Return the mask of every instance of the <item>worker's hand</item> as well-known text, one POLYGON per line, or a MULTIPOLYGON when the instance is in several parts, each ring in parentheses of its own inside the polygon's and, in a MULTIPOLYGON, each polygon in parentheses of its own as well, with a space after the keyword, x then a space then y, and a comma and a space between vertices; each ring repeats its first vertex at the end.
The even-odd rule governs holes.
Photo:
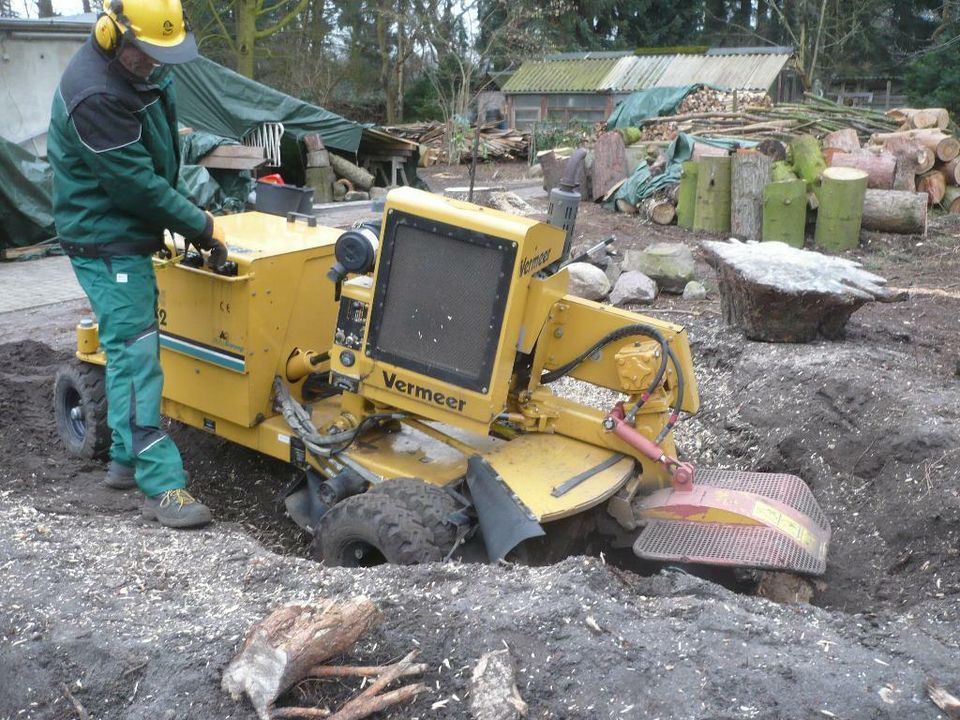
POLYGON ((227 249, 225 239, 225 234, 217 219, 210 212, 205 212, 207 223, 201 234, 194 238, 193 242, 199 249, 209 251, 210 253, 208 265, 217 271, 222 270, 227 259, 227 249))

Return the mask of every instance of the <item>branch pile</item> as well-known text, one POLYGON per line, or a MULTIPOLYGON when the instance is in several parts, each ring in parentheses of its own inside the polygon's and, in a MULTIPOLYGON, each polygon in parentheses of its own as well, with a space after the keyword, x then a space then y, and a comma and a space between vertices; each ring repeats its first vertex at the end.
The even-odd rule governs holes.
POLYGON ((688 107, 697 107, 695 111, 688 111, 683 104, 677 114, 647 120, 641 129, 641 141, 671 140, 680 132, 710 137, 772 138, 788 141, 799 134, 810 134, 820 136, 843 129, 853 129, 861 137, 867 137, 875 133, 893 132, 900 127, 900 121, 875 110, 842 105, 807 93, 805 103, 770 104, 769 99, 762 103, 743 103, 737 110, 705 104, 703 109, 694 101, 688 107))
MULTIPOLYGON (((469 162, 473 147, 475 130, 473 126, 466 127, 433 121, 384 127, 385 131, 427 147, 434 162, 448 162, 451 144, 455 146, 458 157, 454 158, 454 162, 469 162)), ((478 159, 511 160, 526 156, 529 148, 529 135, 514 129, 500 129, 497 122, 480 126, 480 136, 478 150, 478 159)))

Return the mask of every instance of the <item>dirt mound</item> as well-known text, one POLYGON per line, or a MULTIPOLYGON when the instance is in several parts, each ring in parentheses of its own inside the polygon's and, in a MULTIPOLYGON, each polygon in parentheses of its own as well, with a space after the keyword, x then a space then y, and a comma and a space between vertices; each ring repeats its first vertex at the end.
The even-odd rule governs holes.
POLYGON ((855 322, 846 342, 791 345, 746 342, 716 321, 700 323, 692 335, 705 411, 682 428, 677 442, 700 464, 797 473, 809 483, 834 526, 825 585, 816 602, 845 610, 903 606, 960 594, 960 383, 949 381, 925 366, 912 342, 893 342, 866 322, 855 322))
POLYGON ((367 570, 324 569, 309 561, 274 555, 231 526, 220 525, 201 532, 179 533, 123 521, 51 515, 6 498, 0 500, 0 566, 18 566, 0 594, 0 716, 67 719, 71 712, 58 687, 64 681, 94 718, 252 718, 246 705, 235 705, 219 689, 219 675, 250 625, 279 604, 324 596, 368 595, 383 609, 386 622, 355 650, 352 661, 365 664, 392 660, 417 647, 431 669, 425 679, 431 691, 415 703, 383 717, 464 718, 468 674, 481 653, 507 646, 517 661, 520 689, 535 717, 810 718, 824 711, 843 718, 934 718, 939 715, 922 690, 926 676, 947 673, 942 681, 958 683, 958 625, 869 619, 802 606, 786 607, 731 593, 704 580, 669 571, 647 579, 604 566, 599 560, 574 558, 546 568, 452 565, 411 568, 384 566, 367 570))

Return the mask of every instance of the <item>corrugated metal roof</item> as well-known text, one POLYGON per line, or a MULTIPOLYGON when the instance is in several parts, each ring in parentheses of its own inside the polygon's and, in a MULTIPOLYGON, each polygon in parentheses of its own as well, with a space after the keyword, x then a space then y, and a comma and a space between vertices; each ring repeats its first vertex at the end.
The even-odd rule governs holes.
POLYGON ((786 46, 760 46, 756 47, 721 47, 708 49, 705 54, 709 56, 720 55, 761 55, 765 54, 772 55, 785 55, 792 56, 794 51, 792 47, 786 46))
POLYGON ((731 89, 768 90, 789 60, 791 55, 764 55, 677 56, 661 76, 656 85, 660 87, 678 86, 695 83, 701 83, 731 89))
POLYGON ((544 60, 524 62, 514 75, 503 85, 503 92, 510 94, 535 93, 627 93, 652 87, 678 86, 699 83, 734 89, 769 90, 792 55, 792 48, 762 48, 762 52, 745 52, 756 48, 718 48, 705 54, 633 55, 618 53, 569 53, 551 56, 544 60))
POLYGON ((622 58, 611 58, 541 61, 526 61, 503 86, 504 93, 557 93, 598 92, 607 76, 622 58))
POLYGON ((660 77, 678 55, 648 55, 639 57, 635 56, 623 58, 611 71, 601 84, 599 90, 617 93, 630 92, 655 86, 660 77))

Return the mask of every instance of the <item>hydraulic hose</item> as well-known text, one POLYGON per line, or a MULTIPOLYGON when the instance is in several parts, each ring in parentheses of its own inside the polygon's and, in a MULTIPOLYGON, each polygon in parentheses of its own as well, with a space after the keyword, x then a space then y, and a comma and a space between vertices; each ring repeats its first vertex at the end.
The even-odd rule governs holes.
POLYGON ((655 377, 646 391, 642 393, 626 414, 625 420, 633 424, 639 411, 660 384, 666 371, 668 361, 673 362, 677 375, 677 398, 667 423, 658 435, 656 442, 660 443, 677 423, 684 398, 685 386, 683 371, 676 355, 664 337, 657 329, 645 324, 635 324, 619 328, 601 338, 585 351, 560 367, 541 375, 541 382, 545 384, 553 382, 568 374, 593 354, 612 342, 634 335, 651 337, 658 342, 661 348, 661 362, 655 377))
POLYGON ((406 416, 402 413, 388 413, 368 416, 355 428, 343 432, 329 433, 322 433, 314 426, 309 412, 292 398, 287 387, 279 376, 276 376, 273 385, 275 400, 275 406, 281 413, 293 432, 301 439, 308 450, 316 456, 327 457, 343 451, 372 423, 384 420, 396 420, 406 416))

